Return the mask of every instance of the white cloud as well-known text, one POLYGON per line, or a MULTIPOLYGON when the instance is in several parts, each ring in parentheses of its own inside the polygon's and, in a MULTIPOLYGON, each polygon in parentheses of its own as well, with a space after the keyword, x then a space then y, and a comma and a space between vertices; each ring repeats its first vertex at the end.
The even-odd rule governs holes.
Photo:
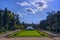
POLYGON ((24 1, 24 2, 19 3, 21 2, 17 2, 18 5, 23 6, 30 6, 30 4, 29 3, 24 1))
POLYGON ((19 12, 18 11, 19 17, 23 17, 23 15, 19 12))
POLYGON ((27 15, 27 13, 22 13, 22 15, 27 15))
MULTIPOLYGON (((21 2, 17 2, 18 5, 22 6, 32 6, 36 9, 34 9, 31 7, 27 8, 25 7, 25 10, 26 12, 36 14, 36 12, 41 11, 47 8, 48 6, 48 4, 46 4, 50 1, 54 1, 52 0, 36 0, 32 2, 24 2, 26 1, 19 3, 21 2)), ((20 16, 25 15, 27 14, 20 14, 20 16)))
POLYGON ((30 2, 31 4, 37 8, 37 10, 43 11, 42 10, 48 7, 47 2, 43 0, 37 0, 34 2, 30 2))
POLYGON ((43 0, 46 1, 55 1, 53 0, 43 0))
POLYGON ((25 10, 26 12, 36 14, 37 10, 35 9, 29 8, 25 8, 25 10))
POLYGON ((33 10, 36 12, 39 10, 35 9, 33 10))
POLYGON ((19 13, 19 17, 23 17, 23 16, 28 14, 24 13, 17 12, 18 15, 19 13))

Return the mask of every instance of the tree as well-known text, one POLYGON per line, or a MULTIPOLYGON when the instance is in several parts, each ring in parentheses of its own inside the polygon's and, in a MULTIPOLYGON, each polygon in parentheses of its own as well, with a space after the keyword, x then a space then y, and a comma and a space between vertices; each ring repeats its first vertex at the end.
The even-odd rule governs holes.
POLYGON ((40 29, 46 30, 48 26, 47 20, 42 20, 40 23, 40 29))
POLYGON ((58 12, 53 12, 51 13, 50 11, 47 17, 47 23, 48 21, 50 31, 56 30, 54 31, 58 32, 56 31, 60 30, 60 25, 59 27, 60 21, 60 11, 56 11, 58 12))
POLYGON ((2 17, 2 12, 1 14, 2 10, 0 10, 0 31, 2 31, 3 22, 2 17))
POLYGON ((48 12, 47 21, 49 25, 49 30, 52 31, 52 26, 55 22, 55 15, 54 17, 55 12, 48 12))
POLYGON ((14 14, 14 12, 12 12, 6 8, 4 9, 6 10, 0 10, 0 30, 4 31, 4 32, 8 30, 13 30, 18 29, 16 28, 20 26, 20 22, 18 14, 14 14))

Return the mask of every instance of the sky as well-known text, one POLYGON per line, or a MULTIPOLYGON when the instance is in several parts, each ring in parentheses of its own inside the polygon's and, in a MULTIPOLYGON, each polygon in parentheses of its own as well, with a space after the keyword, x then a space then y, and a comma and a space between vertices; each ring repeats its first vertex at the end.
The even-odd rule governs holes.
POLYGON ((41 20, 45 20, 47 16, 47 12, 56 11, 60 10, 60 0, 0 0, 0 8, 3 9, 7 8, 7 9, 12 11, 13 12, 17 14, 19 14, 19 16, 20 22, 31 23, 32 23, 32 22, 36 24, 40 23, 41 20))

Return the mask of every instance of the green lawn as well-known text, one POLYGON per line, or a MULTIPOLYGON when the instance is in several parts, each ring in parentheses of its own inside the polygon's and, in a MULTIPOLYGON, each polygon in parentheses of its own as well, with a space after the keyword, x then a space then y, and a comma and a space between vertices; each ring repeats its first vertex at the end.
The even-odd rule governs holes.
POLYGON ((49 37, 49 35, 40 31, 36 30, 24 30, 17 32, 9 35, 9 37, 49 37))
POLYGON ((5 32, 0 32, 0 35, 4 33, 5 32))

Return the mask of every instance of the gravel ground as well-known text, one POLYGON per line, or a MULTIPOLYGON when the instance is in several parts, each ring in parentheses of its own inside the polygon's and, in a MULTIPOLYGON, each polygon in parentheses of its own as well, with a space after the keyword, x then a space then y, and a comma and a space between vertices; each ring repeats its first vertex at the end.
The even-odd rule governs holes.
POLYGON ((52 38, 40 37, 22 37, 18 38, 0 38, 0 40, 60 40, 60 38, 55 37, 57 38, 52 38))

